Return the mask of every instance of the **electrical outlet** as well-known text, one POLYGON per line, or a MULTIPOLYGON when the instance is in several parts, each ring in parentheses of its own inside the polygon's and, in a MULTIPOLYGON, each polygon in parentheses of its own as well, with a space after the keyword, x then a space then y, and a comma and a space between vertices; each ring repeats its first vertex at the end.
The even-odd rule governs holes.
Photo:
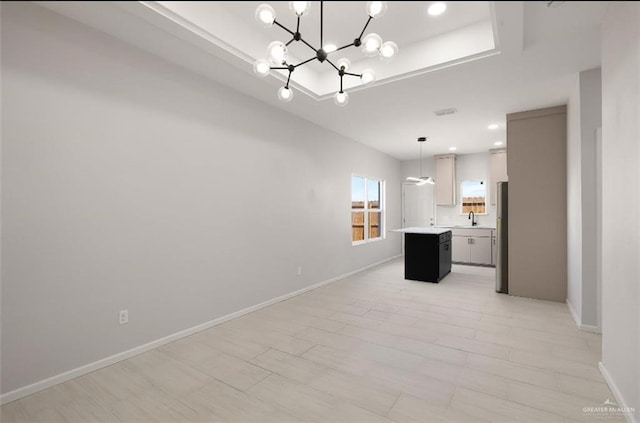
POLYGON ((299 265, 297 273, 299 277, 300 276, 302 275, 302 267, 300 266, 299 265))
POLYGON ((120 325, 127 324, 129 319, 128 318, 128 310, 121 310, 119 313, 119 323, 120 325))

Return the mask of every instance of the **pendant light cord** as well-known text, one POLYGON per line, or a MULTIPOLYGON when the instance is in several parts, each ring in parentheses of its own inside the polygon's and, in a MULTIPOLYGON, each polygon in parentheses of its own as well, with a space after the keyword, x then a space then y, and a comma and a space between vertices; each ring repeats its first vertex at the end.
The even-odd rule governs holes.
POLYGON ((423 176, 423 142, 420 142, 420 178, 424 177, 423 176))

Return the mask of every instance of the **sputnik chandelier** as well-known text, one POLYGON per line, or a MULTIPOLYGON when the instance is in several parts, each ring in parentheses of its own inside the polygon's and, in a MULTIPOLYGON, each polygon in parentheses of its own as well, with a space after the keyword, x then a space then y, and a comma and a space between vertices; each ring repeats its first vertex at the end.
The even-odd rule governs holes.
POLYGON ((376 33, 370 33, 362 37, 372 19, 380 18, 385 12, 388 5, 383 1, 369 1, 366 5, 368 19, 359 35, 351 43, 338 47, 334 45, 324 45, 323 40, 323 1, 320 1, 320 48, 315 48, 304 39, 300 32, 300 19, 309 13, 311 1, 290 1, 289 7, 297 17, 296 31, 290 30, 277 21, 274 9, 268 4, 262 4, 256 8, 255 17, 258 23, 265 27, 278 26, 290 34, 292 38, 288 42, 274 41, 267 48, 268 59, 258 59, 254 64, 254 71, 258 76, 265 77, 273 70, 288 70, 288 77, 285 85, 278 90, 278 96, 281 101, 288 102, 293 99, 293 92, 289 86, 291 75, 297 67, 316 60, 322 63, 326 62, 336 70, 340 79, 340 89, 334 96, 334 102, 339 106, 345 106, 349 100, 349 94, 343 90, 343 77, 346 75, 359 78, 363 86, 368 86, 374 83, 376 79, 375 74, 372 69, 366 69, 359 73, 348 72, 352 63, 346 58, 342 58, 334 62, 329 59, 329 55, 350 47, 361 47, 364 55, 368 57, 373 57, 377 55, 384 61, 389 61, 398 53, 398 47, 394 42, 390 41, 383 42, 382 38, 376 33), (288 46, 294 41, 303 43, 314 52, 314 56, 295 65, 289 63, 288 46))

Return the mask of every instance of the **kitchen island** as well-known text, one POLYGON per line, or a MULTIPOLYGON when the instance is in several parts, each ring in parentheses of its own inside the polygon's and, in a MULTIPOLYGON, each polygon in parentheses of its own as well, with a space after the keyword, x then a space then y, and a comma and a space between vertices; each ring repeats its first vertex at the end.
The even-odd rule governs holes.
POLYGON ((405 241, 405 279, 437 283, 445 277, 451 270, 451 243, 452 233, 450 228, 416 227, 409 227, 392 231, 404 233, 405 241))

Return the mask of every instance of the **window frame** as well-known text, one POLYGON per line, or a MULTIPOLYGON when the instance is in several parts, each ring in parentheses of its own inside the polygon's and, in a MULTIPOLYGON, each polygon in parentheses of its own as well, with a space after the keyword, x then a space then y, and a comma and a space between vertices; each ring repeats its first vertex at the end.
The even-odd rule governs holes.
POLYGON ((474 215, 478 216, 487 215, 489 214, 489 201, 488 197, 489 193, 488 186, 485 179, 467 179, 460 181, 460 192, 459 201, 460 199, 459 214, 467 216, 470 212, 463 212, 464 204, 464 193, 463 184, 466 182, 477 182, 481 184, 479 185, 484 185, 484 212, 482 213, 474 211, 474 215))
POLYGON ((377 242, 386 239, 386 184, 384 179, 353 173, 351 176, 351 204, 352 206, 350 211, 351 215, 351 240, 352 246, 367 244, 373 242, 377 242), (362 178, 364 182, 364 189, 363 208, 353 208, 353 178, 362 178), (364 227, 363 225, 364 239, 355 241, 353 239, 353 213, 358 212, 364 213, 364 227), (377 208, 369 208, 369 197, 368 193, 370 180, 378 183, 379 193, 379 203, 377 208), (369 237, 369 212, 376 212, 380 213, 379 224, 379 236, 374 238, 369 237))

